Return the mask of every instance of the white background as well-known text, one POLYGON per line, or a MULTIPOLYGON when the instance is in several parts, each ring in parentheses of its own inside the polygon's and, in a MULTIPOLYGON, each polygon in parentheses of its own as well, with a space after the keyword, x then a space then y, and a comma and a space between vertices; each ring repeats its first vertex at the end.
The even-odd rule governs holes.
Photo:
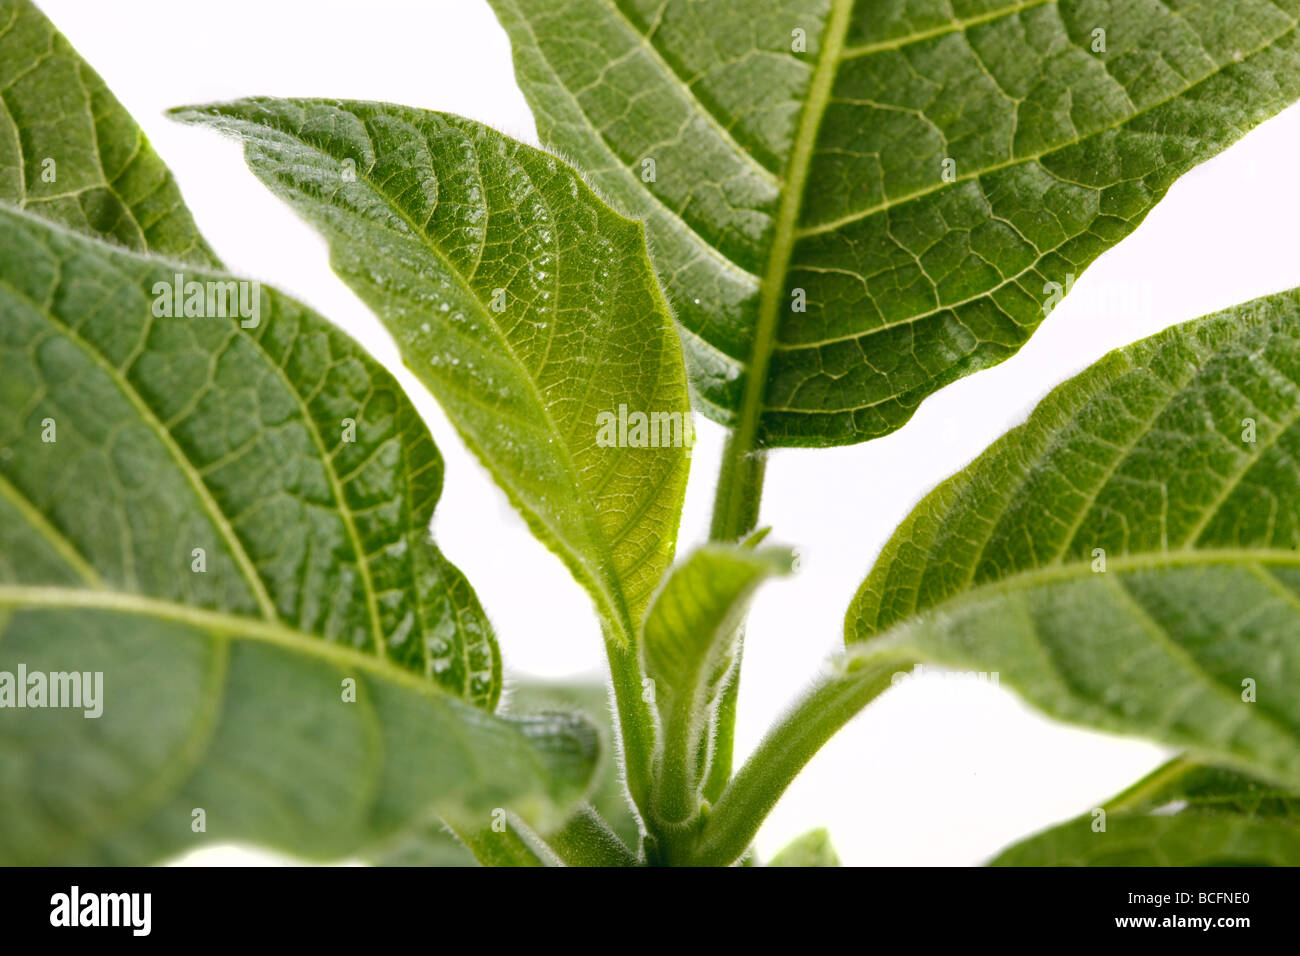
MULTIPOLYGON (((166 107, 261 94, 374 99, 460 113, 535 145, 535 125, 513 78, 508 40, 484 0, 188 0, 43 0, 42 6, 134 115, 176 175, 200 227, 231 270, 276 285, 310 304, 352 334, 398 375, 428 421, 447 461, 446 489, 433 526, 439 545, 469 575, 498 632, 508 673, 559 678, 601 674, 601 642, 589 602, 556 560, 530 537, 488 475, 470 456, 426 392, 403 368, 388 334, 329 269, 323 241, 253 178, 235 145, 208 131, 182 127, 160 115, 166 107)), ((842 614, 889 533, 921 496, 1026 415, 1044 392, 1110 350, 1182 321, 1300 283, 1294 231, 1300 212, 1295 163, 1300 150, 1300 109, 1292 108, 1182 179, 1134 234, 1094 264, 1021 352, 1003 365, 958 382, 926 401, 905 429, 875 442, 842 449, 778 451, 770 460, 762 521, 773 526, 772 539, 801 549, 802 571, 760 593, 749 627, 737 730, 741 757, 841 642, 842 614)), ((809 826, 827 826, 845 864, 977 864, 1022 835, 1087 810, 1162 761, 1160 748, 1051 724, 996 687, 928 677, 888 692, 835 738, 792 786, 760 834, 757 847, 766 856, 809 826)), ((701 417, 681 538, 683 547, 704 538, 723 433, 701 417)), ((261 851, 221 846, 190 855, 188 863, 284 862, 261 851)))

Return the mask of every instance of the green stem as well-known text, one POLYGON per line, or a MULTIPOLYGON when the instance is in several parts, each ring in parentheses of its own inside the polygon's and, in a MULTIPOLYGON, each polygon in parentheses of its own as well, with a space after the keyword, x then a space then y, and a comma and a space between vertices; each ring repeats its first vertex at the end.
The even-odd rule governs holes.
POLYGON ((703 790, 704 798, 710 803, 716 802, 730 780, 733 766, 735 725, 740 673, 743 651, 743 625, 737 636, 733 661, 720 696, 715 718, 712 749, 703 790))
POLYGON ((766 453, 751 449, 752 435, 747 440, 738 430, 729 434, 723 454, 715 497, 709 538, 714 541, 736 541, 753 529, 757 523, 765 473, 766 453))
MULTIPOLYGON (((710 529, 710 539, 714 541, 736 541, 752 531, 758 520, 766 467, 766 453, 753 451, 744 443, 746 439, 737 431, 729 434, 723 454, 710 529)), ((733 665, 721 694, 714 721, 713 738, 704 788, 705 800, 716 800, 730 778, 733 762, 735 721, 743 646, 743 626, 737 634, 733 665)))
POLYGON ((700 757, 697 749, 707 745, 707 732, 699 724, 688 702, 675 699, 672 709, 663 712, 661 757, 653 797, 653 814, 656 824, 680 825, 691 819, 698 810, 699 775, 700 757))
POLYGON ((766 816, 793 779, 836 731, 887 688, 905 660, 895 655, 856 662, 852 669, 839 671, 820 681, 772 728, 717 801, 697 843, 692 862, 698 865, 730 865, 745 853, 766 816))
POLYGON ((644 699, 643 672, 636 646, 622 647, 607 637, 605 642, 615 697, 615 704, 618 717, 618 736, 622 743, 624 769, 627 787, 635 808, 643 820, 647 822, 651 796, 656 745, 656 726, 650 703, 644 699))
MULTIPOLYGON (((853 0, 833 0, 786 167, 780 203, 776 214, 766 268, 761 280, 753 339, 735 423, 724 450, 711 529, 712 540, 734 541, 756 526, 765 468, 765 454, 758 450, 762 412, 783 304, 790 292, 786 284, 818 131, 831 96, 840 56, 850 24, 853 0)), ((728 686, 718 712, 714 760, 716 772, 710 771, 709 784, 715 785, 729 773, 732 762, 736 697, 739 683, 739 671, 728 686)), ((742 636, 737 637, 737 654, 742 636)))

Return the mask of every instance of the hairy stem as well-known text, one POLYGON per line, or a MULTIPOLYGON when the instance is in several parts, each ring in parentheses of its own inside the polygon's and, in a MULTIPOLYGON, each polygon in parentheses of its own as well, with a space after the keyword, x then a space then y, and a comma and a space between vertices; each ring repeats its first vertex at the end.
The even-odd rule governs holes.
MULTIPOLYGON (((710 539, 714 541, 737 541, 754 529, 758 522, 766 465, 766 453, 750 450, 740 432, 731 432, 723 452, 710 529, 710 539)), ((713 735, 703 792, 706 800, 716 800, 730 778, 733 764, 734 731, 743 645, 743 625, 737 634, 734 661, 721 692, 714 721, 713 735)))
POLYGON ((850 669, 840 670, 824 678, 802 697, 770 731, 719 798, 697 842, 692 862, 698 865, 730 865, 746 852, 758 829, 787 786, 833 734, 890 685, 894 673, 906 662, 899 657, 889 656, 854 662, 850 669))
POLYGON ((702 739, 707 739, 691 709, 689 701, 674 700, 674 707, 661 713, 663 717, 661 758, 653 798, 655 823, 681 824, 692 818, 698 809, 698 797, 700 756, 697 751, 702 739))
POLYGON ((736 541, 753 529, 757 523, 765 473, 766 453, 752 449, 739 432, 730 432, 724 449, 715 497, 709 538, 714 541, 736 541))
POLYGON ((737 635, 733 661, 725 680, 715 715, 711 752, 703 789, 704 798, 711 803, 716 802, 730 780, 733 766, 736 710, 743 650, 743 626, 737 635))
POLYGON ((656 726, 650 703, 644 698, 643 673, 637 648, 633 646, 622 647, 607 637, 606 642, 618 720, 618 736, 622 744, 626 784, 635 809, 644 821, 648 821, 656 746, 656 726))

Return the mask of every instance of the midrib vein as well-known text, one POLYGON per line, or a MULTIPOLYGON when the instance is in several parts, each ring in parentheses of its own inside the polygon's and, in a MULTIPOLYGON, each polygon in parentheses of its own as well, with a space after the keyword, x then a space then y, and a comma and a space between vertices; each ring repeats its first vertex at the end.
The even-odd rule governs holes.
MULTIPOLYGON (((564 450, 563 462, 583 511, 588 537, 600 551, 606 567, 593 569, 591 579, 605 598, 612 616, 616 619, 624 641, 630 647, 635 638, 630 607, 617 581, 612 586, 605 577, 617 575, 615 562, 599 518, 587 495, 583 494, 578 467, 572 456, 572 449, 564 439, 538 386, 503 329, 479 297, 470 281, 456 268, 405 209, 389 198, 379 183, 370 176, 373 168, 365 173, 365 180, 386 206, 394 211, 408 226, 421 247, 425 248, 459 286, 488 327, 494 330, 512 364, 518 369, 521 379, 526 382, 550 432, 560 439, 558 443, 564 450)), ((305 139, 299 131, 277 130, 295 138, 304 148, 318 152, 327 159, 334 159, 305 139)), ((516 162, 517 167, 540 194, 545 195, 524 167, 516 162)), ((556 541, 565 540, 550 523, 537 518, 551 533, 556 541)), ((575 549, 572 560, 585 567, 586 563, 575 549)), ((371 138, 370 143, 375 156, 382 155, 371 138)), ((475 453, 481 458, 487 459, 481 447, 475 453)), ((423 378, 425 370, 412 368, 423 378)), ((468 434, 468 428, 458 428, 464 434, 468 434)), ((557 303, 557 321, 561 306, 557 303)), ((425 144, 431 155, 430 143, 425 144)))
POLYGON ((95 348, 69 325, 38 304, 33 302, 6 281, 2 284, 15 296, 56 327, 114 382, 125 399, 137 412, 176 464, 218 532, 226 541, 233 559, 245 578, 262 613, 268 620, 279 620, 279 615, 260 575, 231 524, 192 463, 132 384, 95 348))
POLYGON ((1241 61, 1235 59, 1216 64, 1214 69, 1163 99, 1133 111, 1113 122, 1106 123, 1073 139, 1055 144, 1035 152, 996 163, 956 177, 952 182, 939 182, 894 198, 888 198, 871 207, 846 214, 836 219, 810 225, 796 230, 796 239, 833 232, 859 221, 932 194, 948 187, 975 180, 1009 168, 1035 162, 1081 144, 1104 133, 1125 127, 1135 120, 1185 96, 1188 92, 1220 75, 1226 69, 1239 65, 1266 51, 1296 29, 1300 19, 1293 19, 1285 29, 1268 38, 1256 48, 1243 52, 1241 61))
POLYGON ((324 659, 337 664, 370 672, 389 682, 417 690, 425 696, 442 701, 460 699, 415 672, 399 668, 383 658, 297 630, 279 621, 210 610, 128 592, 49 586, 0 585, 0 607, 98 610, 164 620, 235 639, 255 640, 278 646, 299 654, 324 659))
MULTIPOLYGON (((848 640, 850 652, 869 653, 874 646, 904 645, 908 631, 924 619, 992 597, 1028 591, 1040 586, 1097 577, 1090 560, 1044 565, 972 587, 888 623, 884 627, 848 640)), ((1108 558, 1106 574, 1207 567, 1223 565, 1245 569, 1268 566, 1300 567, 1300 551, 1271 548, 1214 548, 1210 549, 1189 549, 1131 554, 1108 558)), ((1300 594, 1294 598, 1296 609, 1300 612, 1300 594)))
POLYGON ((1198 768, 1199 764, 1184 756, 1175 759, 1141 780, 1112 800, 1105 808, 1108 812, 1131 810, 1141 805, 1163 789, 1173 784, 1198 768))
POLYGON ((780 306, 785 294, 784 286, 796 237, 796 230, 815 144, 830 97, 855 0, 833 0, 819 56, 801 116, 781 198, 766 272, 762 281, 753 348, 746 373, 744 391, 735 431, 735 447, 741 456, 753 450, 766 389, 768 371, 774 348, 780 306))

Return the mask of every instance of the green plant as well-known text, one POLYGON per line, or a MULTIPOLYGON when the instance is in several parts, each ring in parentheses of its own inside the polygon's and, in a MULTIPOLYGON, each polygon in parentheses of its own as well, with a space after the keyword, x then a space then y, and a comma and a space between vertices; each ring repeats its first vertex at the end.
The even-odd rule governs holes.
MULTIPOLYGON (((999 863, 1296 863, 1293 793, 1300 787, 1300 651, 1300 292, 1275 295, 1173 329, 1113 353, 1048 396, 1025 422, 923 500, 891 539, 847 612, 844 652, 738 770, 731 759, 745 612, 755 589, 793 564, 757 527, 768 450, 863 442, 900 428, 929 393, 1016 352, 1080 270, 1134 229, 1179 175, 1300 95, 1299 2, 1105 3, 1078 0, 685 4, 495 0, 548 153, 460 117, 382 103, 257 98, 175 110, 175 118, 238 136, 253 173, 325 235, 336 270, 390 329, 406 361, 539 537, 590 594, 603 628, 615 713, 605 724, 601 688, 525 687, 500 714, 501 665, 491 626, 466 580, 427 539, 443 466, 429 433, 394 380, 356 344, 290 297, 227 275, 194 226, 170 174, 102 83, 27 0, 0 0, 0 135, 18 161, 0 175, 0 671, 111 676, 112 706, 94 720, 39 704, 1 712, 0 861, 147 863, 206 839, 253 841, 321 859, 354 854, 380 862, 609 865, 752 863, 751 840, 786 786, 829 737, 916 662, 992 672, 1052 717, 1171 744, 1184 755, 1095 812, 1009 849, 999 863), (708 541, 673 564, 695 407, 730 429, 708 541)), ((812 831, 773 860, 773 865, 838 865, 824 831, 812 831)))

